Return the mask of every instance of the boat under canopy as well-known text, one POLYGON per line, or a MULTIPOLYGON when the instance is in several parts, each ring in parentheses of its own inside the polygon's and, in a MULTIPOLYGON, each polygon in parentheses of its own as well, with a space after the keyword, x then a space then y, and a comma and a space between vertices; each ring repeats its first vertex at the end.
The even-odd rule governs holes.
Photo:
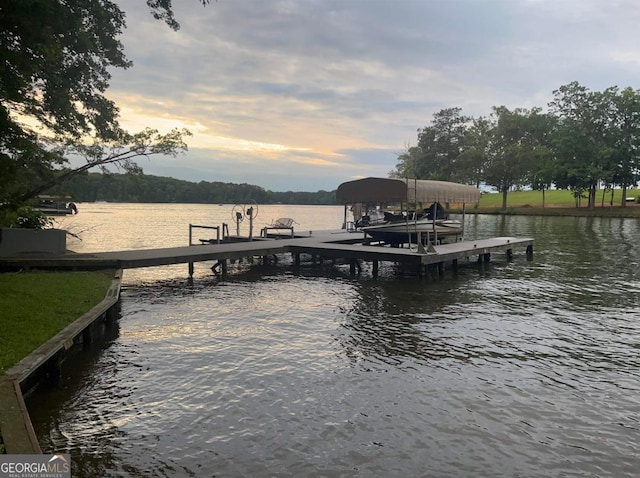
POLYGON ((442 203, 469 204, 479 202, 481 191, 473 186, 443 181, 408 179, 375 178, 370 177, 340 184, 336 192, 336 200, 343 204, 368 203, 389 203, 393 202, 442 203))
POLYGON ((337 201, 345 205, 345 213, 343 228, 349 228, 347 221, 347 205, 359 206, 354 215, 353 227, 359 228, 374 239, 394 245, 399 245, 406 242, 420 244, 425 237, 427 242, 437 242, 446 236, 457 237, 464 234, 464 225, 465 204, 470 203, 478 203, 481 191, 473 186, 443 181, 408 179, 377 178, 371 177, 343 183, 337 188, 336 195, 337 201), (413 220, 409 220, 409 216, 405 214, 403 224, 386 219, 375 223, 361 221, 359 217, 370 219, 370 215, 360 216, 363 204, 399 203, 408 205, 413 203, 415 208, 413 220), (463 221, 442 221, 436 214, 437 208, 441 204, 463 204, 463 221), (433 209, 432 216, 418 219, 417 204, 430 204, 433 209))

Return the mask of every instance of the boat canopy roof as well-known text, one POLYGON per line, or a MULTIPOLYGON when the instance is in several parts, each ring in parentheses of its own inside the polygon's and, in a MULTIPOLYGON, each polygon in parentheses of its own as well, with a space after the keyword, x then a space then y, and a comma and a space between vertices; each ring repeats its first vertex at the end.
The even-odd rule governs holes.
POLYGON ((379 178, 370 177, 340 184, 336 192, 337 201, 344 204, 383 202, 402 202, 406 201, 428 203, 438 202, 445 203, 475 203, 479 201, 481 192, 477 187, 462 184, 442 181, 426 180, 379 178))

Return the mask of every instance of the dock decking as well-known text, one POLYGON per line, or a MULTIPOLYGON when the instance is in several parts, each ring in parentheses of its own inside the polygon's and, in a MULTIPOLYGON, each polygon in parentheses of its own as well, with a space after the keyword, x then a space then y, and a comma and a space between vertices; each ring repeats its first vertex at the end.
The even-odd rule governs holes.
POLYGON ((190 264, 189 273, 193 273, 193 262, 218 261, 226 270, 226 261, 256 256, 267 256, 291 252, 299 264, 301 254, 309 254, 315 257, 350 260, 354 268, 359 260, 374 262, 374 272, 378 271, 378 263, 386 261, 424 266, 437 264, 442 268, 447 261, 456 265, 458 260, 466 260, 475 255, 479 261, 488 261, 491 253, 505 251, 509 257, 515 247, 525 248, 528 255, 533 251, 533 238, 500 237, 431 246, 428 251, 417 252, 408 248, 398 248, 363 244, 363 234, 339 230, 334 231, 319 231, 303 237, 272 239, 257 238, 251 241, 235 241, 218 244, 207 244, 177 247, 92 253, 69 253, 61 255, 8 257, 0 258, 0 267, 11 268, 53 268, 78 270, 108 268, 125 269, 160 266, 183 263, 190 264))

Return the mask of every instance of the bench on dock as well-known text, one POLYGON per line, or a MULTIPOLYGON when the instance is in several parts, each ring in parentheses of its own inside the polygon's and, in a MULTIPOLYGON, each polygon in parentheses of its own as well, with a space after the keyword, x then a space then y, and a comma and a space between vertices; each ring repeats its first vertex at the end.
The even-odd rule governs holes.
POLYGON ((262 228, 261 233, 261 237, 268 237, 269 230, 289 230, 292 238, 294 237, 294 229, 293 224, 296 222, 291 218, 279 218, 274 221, 270 224, 262 228))

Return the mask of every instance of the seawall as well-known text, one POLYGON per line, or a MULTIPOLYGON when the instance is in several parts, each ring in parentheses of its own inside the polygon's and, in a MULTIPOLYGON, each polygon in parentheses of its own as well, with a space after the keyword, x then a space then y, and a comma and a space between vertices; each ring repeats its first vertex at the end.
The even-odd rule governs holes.
POLYGON ((119 304, 122 270, 118 270, 103 300, 11 368, 0 379, 0 434, 4 443, 5 452, 9 454, 38 454, 42 452, 33 428, 23 396, 44 381, 55 381, 59 379, 64 361, 92 342, 94 338, 103 334, 104 327, 117 318, 119 311, 119 304))

